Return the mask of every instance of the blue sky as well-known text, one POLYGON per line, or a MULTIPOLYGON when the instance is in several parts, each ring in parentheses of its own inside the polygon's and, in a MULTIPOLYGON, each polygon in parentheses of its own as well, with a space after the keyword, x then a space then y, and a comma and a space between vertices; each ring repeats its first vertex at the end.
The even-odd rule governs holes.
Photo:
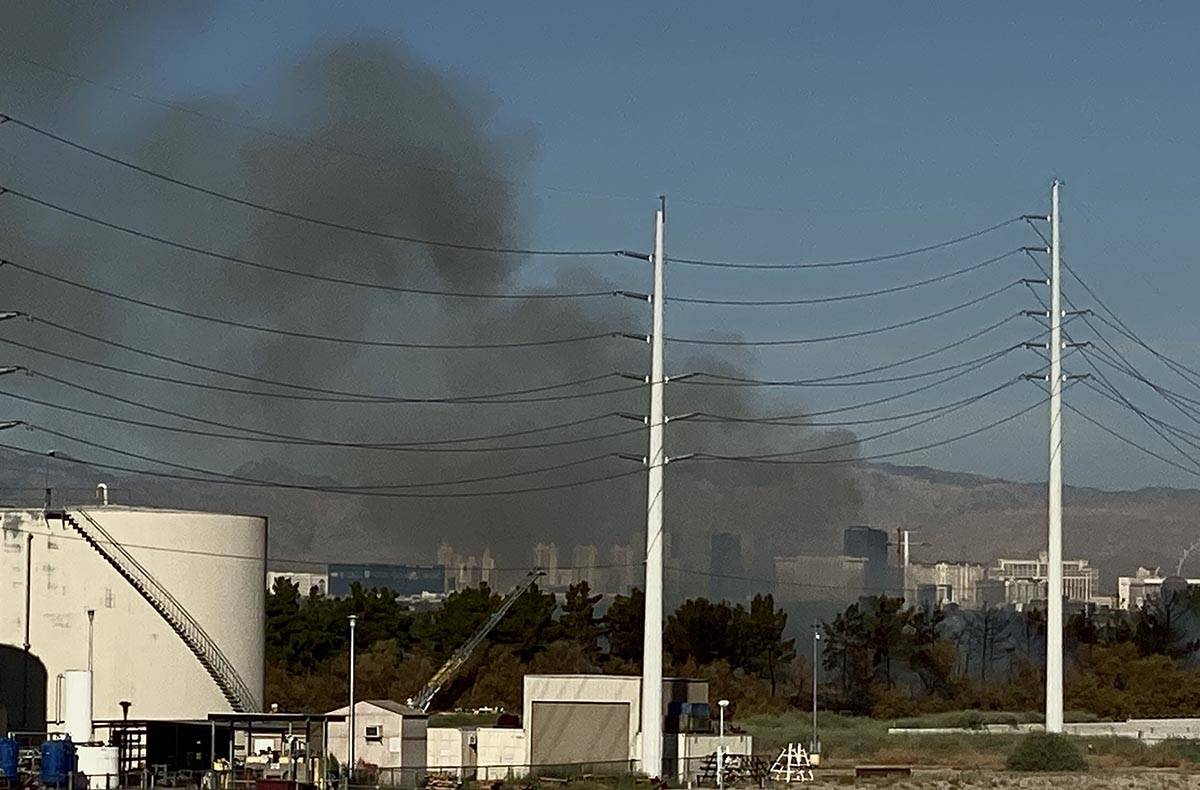
MULTIPOLYGON (((1110 2, 1038 4, 771 3, 751 7, 697 3, 507 4, 227 4, 210 17, 171 27, 151 11, 133 29, 111 30, 73 55, 77 64, 96 51, 95 79, 170 101, 215 93, 236 97, 238 121, 287 131, 295 121, 272 76, 310 47, 365 33, 402 43, 433 68, 464 80, 490 110, 490 132, 534 141, 535 154, 521 177, 531 239, 548 246, 645 246, 655 195, 669 196, 669 251, 674 255, 772 261, 852 257, 914 247, 1047 207, 1050 179, 1064 179, 1064 248, 1067 259, 1145 340, 1191 366, 1200 366, 1193 296, 1200 284, 1193 234, 1200 208, 1200 50, 1194 45, 1200 9, 1183 3, 1152 7, 1110 2), (123 57, 100 57, 120 45, 123 57)), ((1018 256, 998 269, 906 296, 832 307, 770 310, 671 308, 670 332, 695 335, 713 329, 759 338, 800 337, 887 323, 934 310, 1035 272, 1018 256)), ((881 287, 929 276, 1036 240, 1017 226, 948 253, 861 269, 783 275, 673 268, 669 287, 687 295, 807 296, 881 287)), ((795 378, 874 364, 951 339, 1032 303, 1017 292, 1007 301, 911 331, 854 344, 757 354, 755 373, 795 378)), ((1044 410, 984 438, 898 461, 1033 480, 1045 477, 1044 410)), ((1140 455, 1068 416, 1067 480, 1096 486, 1194 485, 1196 477, 1140 455)), ((145 107, 96 88, 80 117, 94 117, 106 136, 119 135, 121 118, 145 107)), ((36 113, 35 86, 51 83, 32 69, 8 61, 7 105, 36 113)), ((1035 399, 1036 391, 1018 388, 987 407, 947 420, 947 435, 1011 411, 1035 399)), ((1158 441, 1138 420, 1080 392, 1078 404, 1143 443, 1158 441)), ((1187 427, 1187 420, 1123 379, 1140 404, 1187 427)), ((9 31, 0 46, 53 64, 57 53, 25 50, 20 31, 9 31)), ((835 406, 847 395, 834 391, 805 398, 815 409, 835 406)), ((1137 360, 1172 388, 1189 390, 1143 356, 1137 360)), ((990 383, 979 380, 946 396, 961 397, 990 383)), ((535 262, 527 271, 531 283, 543 277, 535 262)), ((626 267, 635 289, 644 274, 626 267)), ((1069 296, 1095 307, 1074 287, 1069 296)))

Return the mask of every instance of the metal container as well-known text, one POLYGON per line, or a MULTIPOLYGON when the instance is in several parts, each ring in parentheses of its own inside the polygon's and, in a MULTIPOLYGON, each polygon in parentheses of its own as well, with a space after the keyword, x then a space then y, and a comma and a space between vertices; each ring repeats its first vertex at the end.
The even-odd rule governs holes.
POLYGON ((119 786, 119 748, 115 746, 78 746, 77 751, 77 766, 79 772, 87 777, 87 790, 111 790, 119 786))
POLYGON ((10 783, 16 783, 18 777, 20 750, 18 742, 11 738, 0 738, 0 778, 5 779, 10 783))
POLYGON ((61 740, 50 740, 43 743, 40 750, 41 758, 41 767, 39 777, 40 784, 44 787, 67 787, 76 769, 76 750, 73 742, 68 738, 61 740))

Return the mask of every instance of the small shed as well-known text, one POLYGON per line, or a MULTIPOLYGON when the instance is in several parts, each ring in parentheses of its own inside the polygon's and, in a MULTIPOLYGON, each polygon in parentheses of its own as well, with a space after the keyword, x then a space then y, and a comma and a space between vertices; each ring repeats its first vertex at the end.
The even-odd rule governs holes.
MULTIPOLYGON (((417 708, 389 699, 373 699, 356 701, 354 711, 355 756, 357 764, 374 766, 380 769, 380 783, 412 786, 426 774, 428 714, 417 708)), ((329 751, 344 762, 348 753, 347 723, 331 722, 328 728, 329 751)), ((349 716, 349 705, 330 712, 331 715, 349 716)))

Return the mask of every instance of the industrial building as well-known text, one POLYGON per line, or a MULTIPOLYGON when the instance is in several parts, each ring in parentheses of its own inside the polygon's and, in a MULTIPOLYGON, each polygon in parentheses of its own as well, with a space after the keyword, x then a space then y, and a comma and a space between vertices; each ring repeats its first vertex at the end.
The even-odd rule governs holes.
MULTIPOLYGON (((635 769, 641 758, 641 676, 529 675, 524 677, 523 720, 526 737, 526 764, 533 768, 587 762, 592 772, 625 772, 635 769)), ((684 774, 699 768, 699 758, 717 751, 718 740, 710 713, 708 683, 702 680, 663 678, 664 764, 659 776, 673 776, 682 782, 690 778, 684 774)), ((728 734, 724 744, 731 754, 752 754, 751 736, 728 734)))
POLYGON ((1181 590, 1200 587, 1200 579, 1175 576, 1163 576, 1158 568, 1139 567, 1133 576, 1118 576, 1117 608, 1134 611, 1146 604, 1160 599, 1164 589, 1171 589, 1172 585, 1181 590))
POLYGON ((416 597, 441 594, 445 591, 446 568, 441 565, 368 564, 330 564, 328 574, 329 581, 328 594, 335 597, 344 597, 350 595, 354 584, 358 584, 364 589, 380 588, 389 590, 405 597, 416 597))
MULTIPOLYGON (((356 761, 383 769, 391 773, 397 784, 413 787, 426 772, 428 715, 420 709, 387 699, 357 700, 354 707, 355 745, 356 761)), ((327 713, 332 722, 327 725, 327 746, 330 753, 341 756, 349 754, 347 741, 349 705, 327 713)))
POLYGON ((522 778, 529 773, 524 763, 526 748, 525 731, 521 727, 490 727, 432 727, 427 730, 427 743, 426 762, 431 771, 479 781, 490 781, 522 778))
MULTIPOLYGON (((526 675, 524 681, 522 717, 502 716, 495 726, 428 727, 428 716, 421 708, 388 700, 359 700, 354 707, 355 766, 377 773, 379 784, 414 787, 429 773, 450 774, 460 778, 484 781, 518 779, 529 774, 627 773, 639 768, 641 752, 641 676, 563 675, 526 675)), ((659 774, 685 783, 696 778, 721 743, 706 681, 665 677, 663 684, 664 763, 659 774)), ((327 752, 342 761, 348 757, 348 705, 319 718, 325 719, 327 752)), ((750 755, 753 746, 750 736, 729 729, 723 743, 728 753, 750 755)))
POLYGON ((922 596, 923 588, 934 587, 933 595, 937 605, 952 603, 972 609, 980 604, 977 590, 978 584, 986 577, 985 565, 966 562, 942 562, 930 563, 909 562, 903 568, 904 598, 921 606, 929 603, 929 590, 922 596))
MULTIPOLYGON (((988 570, 988 578, 1005 581, 1007 587, 1006 603, 1022 605, 1037 600, 1045 600, 1048 575, 1048 557, 1046 552, 1040 552, 1036 559, 997 559, 995 565, 988 570)), ((1099 571, 1083 559, 1062 560, 1062 595, 1068 602, 1089 603, 1096 599, 1099 582, 1099 571)))
POLYGON ((306 596, 314 592, 320 595, 329 595, 329 572, 301 571, 289 571, 277 570, 267 572, 266 579, 266 586, 268 591, 274 590, 275 583, 281 579, 296 585, 301 595, 306 596))
POLYGON ((62 678, 69 671, 92 667, 95 718, 112 721, 127 715, 141 719, 201 719, 211 712, 259 709, 263 695, 267 525, 263 517, 99 504, 62 510, 10 509, 0 511, 0 583, 6 605, 0 615, 0 707, 6 708, 9 728, 45 732, 47 723, 63 720, 62 678))
POLYGON ((823 601, 846 603, 851 602, 863 594, 866 586, 868 560, 864 557, 809 555, 774 557, 776 597, 780 602, 823 601))

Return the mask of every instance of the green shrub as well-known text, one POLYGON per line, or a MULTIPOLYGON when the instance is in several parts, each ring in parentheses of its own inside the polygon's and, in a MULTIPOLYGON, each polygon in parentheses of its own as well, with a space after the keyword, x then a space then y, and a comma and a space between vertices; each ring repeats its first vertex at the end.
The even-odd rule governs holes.
POLYGON ((1018 771, 1080 771, 1087 769, 1086 759, 1077 744, 1068 737, 1060 734, 1042 733, 1030 733, 1021 739, 1014 750, 1009 754, 1006 763, 1009 770, 1018 771))

